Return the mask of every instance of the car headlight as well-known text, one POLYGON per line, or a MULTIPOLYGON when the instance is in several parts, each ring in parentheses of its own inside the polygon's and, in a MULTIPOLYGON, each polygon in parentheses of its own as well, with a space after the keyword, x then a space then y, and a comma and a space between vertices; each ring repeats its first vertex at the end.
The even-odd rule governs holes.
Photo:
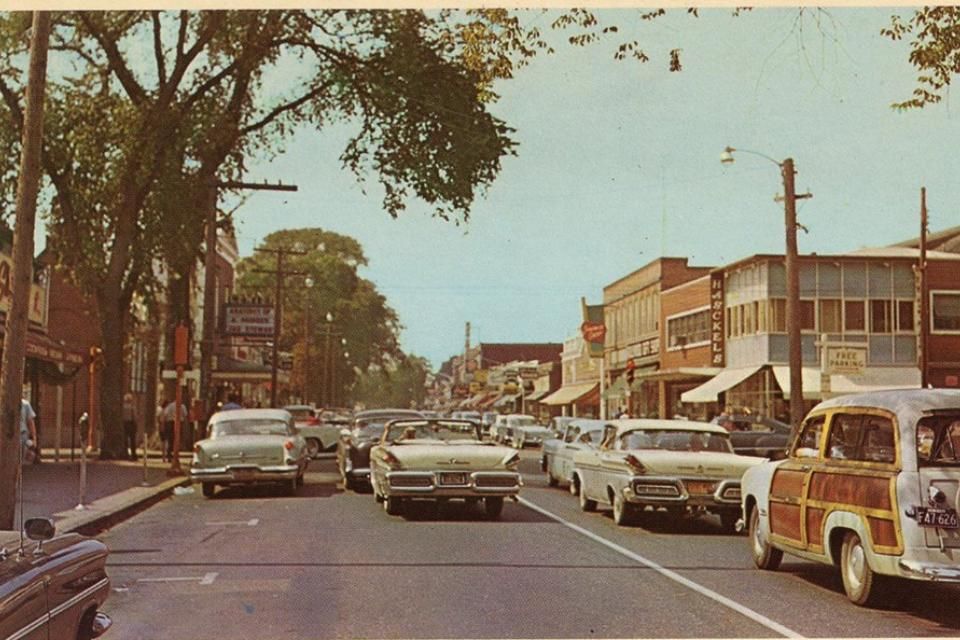
POLYGON ((379 456, 382 461, 387 464, 390 468, 395 470, 400 468, 401 464, 398 458, 393 454, 389 451, 383 450, 379 456))
POLYGON ((516 470, 520 462, 520 457, 519 452, 513 452, 504 458, 503 464, 507 469, 512 470, 516 470))

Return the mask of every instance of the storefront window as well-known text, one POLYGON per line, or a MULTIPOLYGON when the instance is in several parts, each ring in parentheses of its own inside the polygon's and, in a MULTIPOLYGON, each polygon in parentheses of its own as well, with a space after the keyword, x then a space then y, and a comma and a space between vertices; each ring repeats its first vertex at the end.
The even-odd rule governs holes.
POLYGON ((934 293, 932 296, 932 309, 933 331, 946 332, 960 332, 960 293, 934 293))
POLYGON ((815 304, 813 300, 800 300, 799 309, 800 327, 801 331, 816 331, 815 318, 815 304))
POLYGON ((892 305, 890 300, 870 300, 870 329, 872 333, 890 333, 892 329, 892 305))
POLYGON ((823 333, 841 333, 841 304, 839 299, 821 299, 819 302, 819 331, 823 333))
POLYGON ((897 300, 897 330, 903 332, 914 332, 914 302, 911 300, 897 300))
POLYGON ((786 300, 782 298, 774 298, 769 301, 770 305, 770 333, 786 333, 786 300))
POLYGON ((844 302, 844 329, 848 332, 864 332, 866 328, 865 317, 865 303, 861 300, 849 300, 844 302))

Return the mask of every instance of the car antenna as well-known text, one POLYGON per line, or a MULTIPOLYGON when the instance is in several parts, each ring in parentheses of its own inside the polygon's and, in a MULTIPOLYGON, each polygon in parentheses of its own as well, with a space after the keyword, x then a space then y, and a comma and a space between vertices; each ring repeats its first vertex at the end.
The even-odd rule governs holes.
MULTIPOLYGON (((23 457, 24 443, 22 439, 22 434, 18 432, 17 436, 18 450, 17 479, 18 503, 19 517, 18 521, 19 539, 19 543, 18 558, 22 559, 25 555, 24 550, 24 528, 23 524, 24 520, 23 480, 23 457)), ((23 406, 19 409, 23 412, 23 406)))

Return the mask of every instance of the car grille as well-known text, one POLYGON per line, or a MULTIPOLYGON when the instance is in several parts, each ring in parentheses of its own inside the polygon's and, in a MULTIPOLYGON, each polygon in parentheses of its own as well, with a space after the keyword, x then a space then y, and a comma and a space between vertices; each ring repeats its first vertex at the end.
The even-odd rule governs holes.
POLYGON ((390 485, 393 487, 430 487, 433 483, 431 478, 426 476, 390 476, 390 485))
POLYGON ((513 487, 518 485, 518 481, 516 477, 512 476, 488 476, 478 475, 475 479, 475 485, 478 487, 513 487))

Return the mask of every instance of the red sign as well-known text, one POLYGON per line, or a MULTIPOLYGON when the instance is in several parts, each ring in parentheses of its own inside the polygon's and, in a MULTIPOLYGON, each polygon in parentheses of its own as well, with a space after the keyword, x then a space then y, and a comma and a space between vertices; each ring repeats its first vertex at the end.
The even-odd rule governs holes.
POLYGON ((960 384, 960 380, 957 375, 945 375, 945 386, 952 387, 956 387, 960 384))
POLYGON ((581 331, 583 338, 586 342, 599 343, 603 343, 605 336, 606 328, 604 324, 595 322, 586 321, 581 324, 581 331))
POLYGON ((635 370, 636 366, 635 362, 633 358, 629 358, 626 363, 626 369, 627 371, 631 371, 635 370))

